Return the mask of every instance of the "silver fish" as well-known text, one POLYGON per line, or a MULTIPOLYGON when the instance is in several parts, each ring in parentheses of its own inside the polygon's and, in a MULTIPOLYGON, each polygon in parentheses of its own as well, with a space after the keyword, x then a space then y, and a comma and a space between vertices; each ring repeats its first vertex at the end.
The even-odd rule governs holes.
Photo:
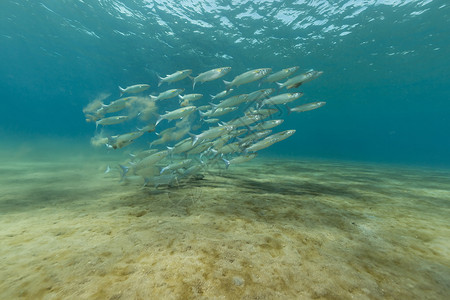
POLYGON ((233 130, 235 127, 230 125, 227 125, 223 126, 213 127, 197 135, 191 134, 190 134, 192 138, 192 144, 194 145, 201 141, 209 139, 210 140, 214 139, 224 134, 226 134, 233 130))
POLYGON ((259 131, 249 134, 244 137, 239 139, 239 144, 242 145, 246 144, 247 142, 254 141, 264 138, 273 132, 271 131, 273 130, 262 130, 264 131, 259 131))
POLYGON ((299 68, 300 67, 297 66, 293 67, 287 68, 275 73, 270 75, 263 79, 263 82, 270 82, 270 83, 278 81, 286 78, 295 73, 299 68))
POLYGON ((134 85, 126 87, 127 88, 121 88, 119 85, 120 95, 121 96, 126 93, 138 93, 146 90, 151 86, 147 84, 136 84, 138 85, 134 85))
POLYGON ((161 169, 160 174, 162 174, 168 171, 172 171, 187 167, 192 163, 192 159, 187 159, 174 163, 170 164, 166 166, 161 169))
POLYGON ((203 165, 193 165, 184 171, 179 177, 182 178, 188 178, 194 175, 203 170, 203 165))
POLYGON ((218 109, 219 108, 224 108, 228 107, 237 106, 242 103, 245 102, 248 96, 247 94, 243 94, 239 95, 233 96, 220 102, 219 104, 215 104, 211 103, 211 106, 212 104, 214 110, 218 109))
POLYGON ((267 105, 274 105, 283 104, 294 101, 304 95, 300 92, 298 93, 288 93, 282 94, 263 100, 261 104, 261 107, 267 105))
POLYGON ((202 105, 204 106, 200 106, 199 105, 198 110, 203 111, 204 110, 208 110, 212 108, 212 106, 210 105, 202 105))
POLYGON ((313 110, 321 107, 325 105, 327 103, 322 101, 320 102, 314 102, 301 105, 293 108, 289 108, 289 112, 303 112, 313 110))
POLYGON ((178 178, 179 176, 175 174, 170 174, 166 175, 162 175, 152 176, 145 177, 145 181, 144 186, 147 186, 151 184, 156 188, 160 186, 169 186, 169 187, 178 185, 178 178))
POLYGON ((257 115, 243 115, 245 116, 227 122, 227 125, 232 125, 237 127, 246 126, 250 125, 261 120, 261 117, 257 115))
POLYGON ((141 128, 138 128, 139 131, 147 132, 151 132, 155 131, 155 124, 149 124, 141 128))
POLYGON ((184 92, 184 89, 172 89, 161 93, 157 96, 154 96, 150 95, 150 98, 154 101, 169 99, 177 96, 184 92))
POLYGON ((188 106, 186 107, 182 107, 173 111, 167 112, 166 113, 166 114, 160 116, 155 125, 155 126, 159 124, 163 119, 170 120, 182 118, 190 114, 196 110, 196 107, 194 106, 188 106))
POLYGON ((211 110, 209 110, 205 112, 200 112, 200 115, 203 117, 216 117, 221 116, 225 114, 229 113, 238 109, 238 107, 226 107, 222 108, 219 108, 211 110))
POLYGON ((187 138, 179 142, 173 147, 168 147, 168 148, 172 154, 177 154, 186 152, 192 149, 195 146, 192 144, 192 140, 191 138, 187 138))
POLYGON ((146 150, 140 151, 140 152, 136 154, 131 154, 130 152, 130 156, 132 156, 134 160, 140 160, 148 156, 157 152, 159 151, 156 149, 148 149, 150 150, 146 150))
POLYGON ((148 156, 144 158, 140 161, 134 166, 135 171, 146 168, 152 166, 153 166, 158 162, 163 159, 169 154, 169 150, 163 150, 148 156))
POLYGON ((121 98, 114 101, 107 105, 103 104, 101 108, 97 110, 97 113, 104 115, 104 114, 109 113, 113 113, 119 111, 123 109, 129 104, 131 100, 134 100, 138 98, 136 97, 124 97, 126 98, 121 98))
POLYGON ((263 89, 250 93, 247 98, 246 101, 247 102, 257 101, 263 99, 267 97, 271 94, 275 92, 275 89, 271 88, 267 89, 263 89))
POLYGON ((130 144, 136 139, 142 136, 145 132, 146 131, 134 131, 136 132, 132 132, 120 135, 112 136, 109 138, 108 143, 113 149, 119 149, 124 147, 130 144))
POLYGON ((287 131, 280 132, 267 137, 264 139, 252 145, 247 148, 246 149, 247 152, 255 152, 268 147, 287 138, 291 136, 295 133, 296 130, 285 130, 287 131))
POLYGON ((210 119, 203 119, 204 122, 212 124, 210 123, 217 123, 221 120, 217 118, 212 118, 210 119))
POLYGON ((251 108, 245 112, 245 115, 258 115, 262 117, 262 118, 266 118, 274 114, 279 111, 276 109, 257 109, 251 108))
POLYGON ((255 152, 265 148, 269 147, 275 143, 275 141, 269 140, 267 138, 257 142, 246 148, 246 152, 255 152))
POLYGON ((193 78, 193 89, 195 88, 195 84, 198 82, 203 82, 212 81, 222 77, 231 71, 231 67, 221 67, 204 72, 193 78))
POLYGON ((187 94, 183 96, 182 95, 178 95, 179 99, 180 97, 180 102, 183 101, 195 101, 202 98, 203 96, 203 94, 187 94))
POLYGON ((213 142, 204 142, 197 145, 193 148, 187 152, 188 155, 197 154, 201 153, 213 146, 213 142))
POLYGON ((213 143, 212 147, 215 149, 221 149, 233 136, 229 134, 227 134, 225 135, 220 137, 213 141, 213 143))
POLYGON ((234 142, 223 146, 216 151, 222 154, 228 154, 233 153, 240 152, 243 150, 238 142, 234 142))
POLYGON ((192 70, 190 69, 185 69, 187 70, 182 70, 166 76, 167 77, 161 78, 162 77, 158 76, 159 81, 158 83, 158 87, 165 82, 170 83, 179 81, 189 76, 192 72, 192 70))
POLYGON ((287 87, 287 89, 296 88, 303 84, 304 83, 308 82, 318 77, 323 74, 323 71, 319 71, 311 70, 306 72, 287 80, 286 82, 282 83, 277 83, 280 89, 284 87, 287 87))
POLYGON ((263 130, 270 129, 279 125, 285 121, 283 119, 279 119, 277 120, 270 120, 263 122, 251 127, 251 130, 254 131, 258 131, 263 130))
POLYGON ((102 126, 109 125, 113 125, 121 123, 129 119, 129 117, 127 116, 112 116, 114 117, 109 117, 101 119, 97 121, 96 122, 96 127, 98 127, 98 125, 104 125, 102 126))
POLYGON ((219 94, 214 95, 210 95, 212 100, 222 98, 228 95, 233 91, 235 90, 233 89, 229 89, 218 93, 219 94))
POLYGON ((253 159, 257 156, 257 153, 249 153, 251 154, 246 154, 239 156, 236 157, 230 160, 225 160, 227 159, 222 158, 223 160, 226 164, 226 168, 227 168, 232 164, 237 164, 249 161, 253 159))
POLYGON ((269 74, 272 70, 271 68, 259 68, 261 69, 256 69, 248 71, 235 77, 231 82, 224 81, 225 85, 226 85, 226 89, 229 89, 234 86, 239 86, 248 83, 256 81, 260 79, 269 74))
POLYGON ((270 140, 275 142, 276 143, 281 141, 293 135, 296 131, 297 130, 284 130, 286 131, 279 132, 265 138, 266 140, 270 140))

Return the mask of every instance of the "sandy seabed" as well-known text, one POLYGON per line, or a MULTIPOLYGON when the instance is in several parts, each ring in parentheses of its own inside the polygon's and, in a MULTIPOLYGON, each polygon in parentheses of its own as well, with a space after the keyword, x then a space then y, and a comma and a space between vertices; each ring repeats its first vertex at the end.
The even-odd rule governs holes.
POLYGON ((231 166, 227 172, 218 169, 207 172, 203 180, 193 180, 174 188, 143 188, 134 184, 120 184, 116 173, 103 174, 104 167, 112 160, 109 156, 85 156, 48 159, 12 159, 2 154, 0 173, 0 299, 446 299, 450 292, 450 174, 443 170, 406 168, 342 162, 290 159, 260 158, 242 165, 231 166))

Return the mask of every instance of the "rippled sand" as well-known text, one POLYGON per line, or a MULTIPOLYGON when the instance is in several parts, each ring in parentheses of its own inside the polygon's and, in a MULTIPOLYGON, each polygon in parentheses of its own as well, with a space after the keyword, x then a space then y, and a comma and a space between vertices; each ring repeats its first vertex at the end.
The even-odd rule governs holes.
POLYGON ((104 175, 103 170, 112 157, 85 155, 39 159, 12 159, 3 154, 0 170, 0 299, 317 299, 444 299, 450 291, 450 174, 444 171, 381 166, 365 164, 261 158, 225 171, 219 169, 206 173, 203 180, 195 180, 173 189, 158 189, 119 184, 114 173, 104 175))

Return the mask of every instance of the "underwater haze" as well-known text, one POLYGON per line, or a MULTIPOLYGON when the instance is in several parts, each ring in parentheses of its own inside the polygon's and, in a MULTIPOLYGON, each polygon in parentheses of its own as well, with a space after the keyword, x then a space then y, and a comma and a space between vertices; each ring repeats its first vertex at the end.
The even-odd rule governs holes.
POLYGON ((313 69, 325 71, 321 78, 304 87, 305 97, 312 101, 326 101, 328 105, 320 110, 289 119, 285 124, 286 128, 295 127, 299 131, 287 143, 277 145, 267 150, 267 154, 425 165, 448 166, 450 162, 449 84, 450 80, 450 8, 446 1, 434 0, 305 1, 32 1, 5 0, 0 4, 1 30, 0 84, 3 95, 0 134, 24 140, 37 136, 50 136, 54 138, 74 138, 85 142, 94 133, 91 124, 86 124, 81 109, 100 94, 107 93, 118 97, 118 87, 143 82, 157 86, 157 77, 183 69, 193 69, 195 74, 219 66, 231 66, 234 70, 226 79, 253 68, 270 67, 275 70, 298 65, 303 70, 313 69))

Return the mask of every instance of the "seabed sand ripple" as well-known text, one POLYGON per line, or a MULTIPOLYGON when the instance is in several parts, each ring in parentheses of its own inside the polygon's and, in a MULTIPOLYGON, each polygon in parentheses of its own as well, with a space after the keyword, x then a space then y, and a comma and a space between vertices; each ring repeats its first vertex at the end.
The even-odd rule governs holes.
POLYGON ((209 171, 202 180, 194 180, 175 188, 141 188, 135 185, 118 184, 116 174, 103 174, 103 169, 112 159, 101 156, 88 159, 84 157, 66 159, 17 161, 4 159, 0 168, 0 299, 334 299, 443 299, 450 294, 450 175, 444 171, 386 167, 353 163, 261 158, 245 164, 209 171))

